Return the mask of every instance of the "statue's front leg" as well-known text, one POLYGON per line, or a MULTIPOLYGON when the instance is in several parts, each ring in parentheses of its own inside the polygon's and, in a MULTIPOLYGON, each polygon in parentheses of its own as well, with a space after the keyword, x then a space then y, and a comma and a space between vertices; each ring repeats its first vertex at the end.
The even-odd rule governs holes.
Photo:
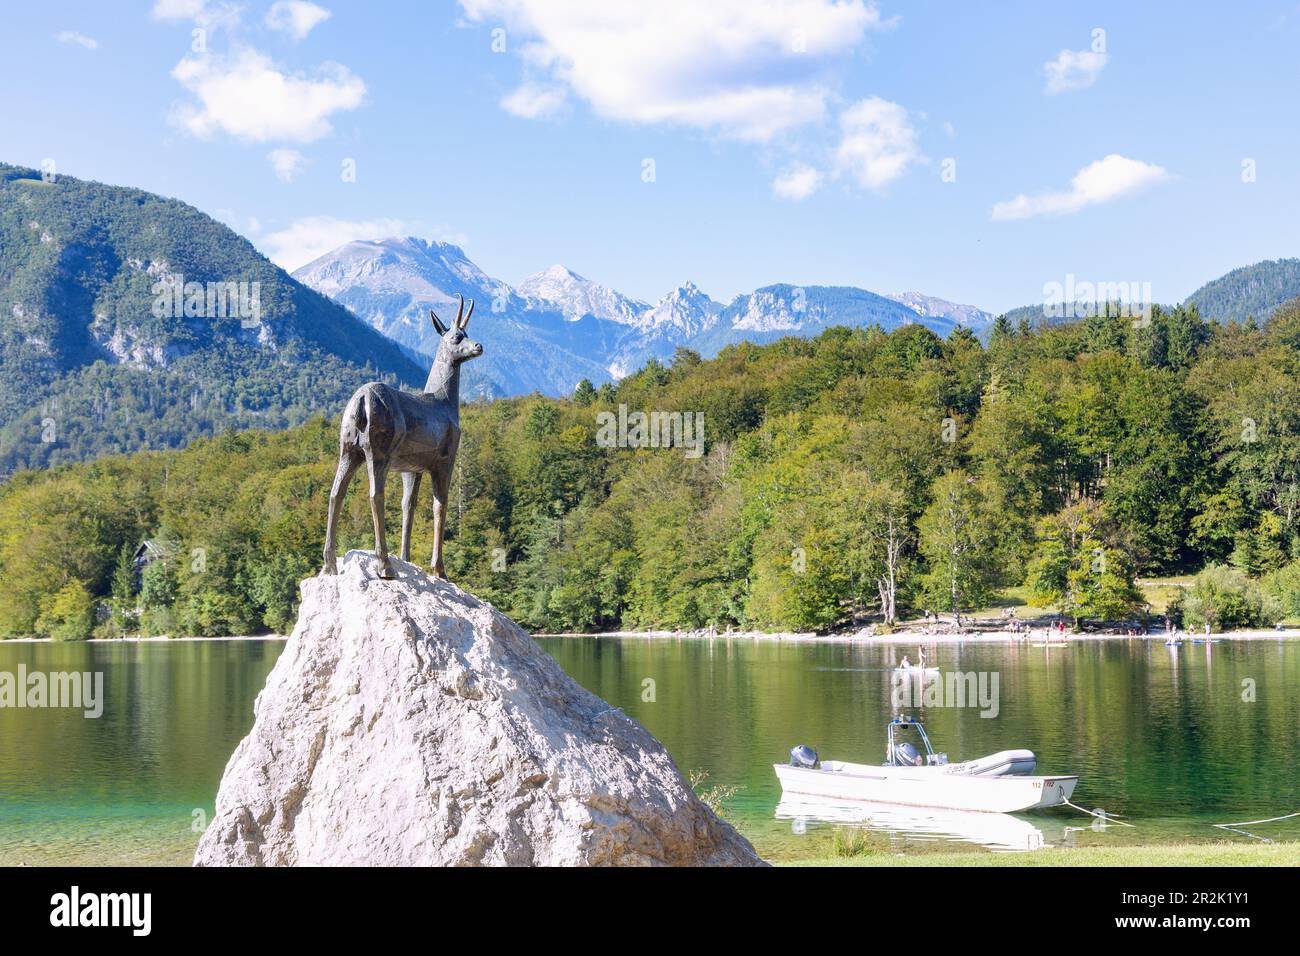
POLYGON ((432 479, 434 506, 434 543, 432 559, 432 576, 442 580, 448 580, 443 559, 445 516, 450 478, 450 466, 443 472, 435 472, 431 475, 432 479))

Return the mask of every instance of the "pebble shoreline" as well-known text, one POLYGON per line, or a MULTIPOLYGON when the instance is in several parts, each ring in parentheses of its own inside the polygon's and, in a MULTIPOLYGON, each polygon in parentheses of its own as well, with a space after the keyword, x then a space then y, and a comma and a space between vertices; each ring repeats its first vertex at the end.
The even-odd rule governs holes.
MULTIPOLYGON (((978 631, 965 634, 926 634, 920 631, 897 631, 893 633, 873 636, 862 634, 818 634, 811 632, 759 632, 749 631, 717 632, 715 636, 700 632, 646 631, 621 631, 590 633, 563 632, 537 633, 533 637, 643 638, 687 640, 761 640, 800 643, 887 644, 955 644, 968 643, 983 644, 1002 643, 1035 645, 1048 644, 1065 646, 1073 643, 1130 640, 1150 641, 1162 644, 1168 638, 1164 632, 1135 635, 1100 633, 1069 634, 1066 639, 1052 638, 1040 628, 1037 633, 1017 633, 1005 630, 978 631)), ((1287 640, 1300 638, 1300 629, 1291 628, 1280 631, 1268 630, 1237 631, 1211 634, 1209 639, 1219 641, 1287 640)), ((1189 636, 1181 631, 1178 639, 1185 644, 1191 640, 1204 641, 1204 635, 1189 636)))

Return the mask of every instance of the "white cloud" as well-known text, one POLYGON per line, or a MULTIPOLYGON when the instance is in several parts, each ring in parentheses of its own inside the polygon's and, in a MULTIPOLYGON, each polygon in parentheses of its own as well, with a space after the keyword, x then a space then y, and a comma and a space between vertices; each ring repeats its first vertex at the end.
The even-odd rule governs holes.
POLYGON ((508 112, 522 118, 532 119, 552 115, 561 109, 566 99, 566 92, 563 87, 545 86, 525 82, 509 94, 501 99, 500 106, 508 112))
POLYGON ((822 184, 823 176, 819 170, 804 163, 795 163, 772 182, 772 191, 776 197, 792 201, 800 201, 812 195, 822 184))
POLYGON ((1093 85, 1108 61, 1109 55, 1103 52, 1083 51, 1073 51, 1063 48, 1054 61, 1048 61, 1044 66, 1044 71, 1047 78, 1046 92, 1051 94, 1087 88, 1093 85))
POLYGON ((156 0, 151 12, 152 17, 157 20, 168 21, 190 20, 202 27, 234 27, 240 22, 242 7, 234 2, 208 2, 208 0, 156 0))
POLYGON ((283 73, 266 55, 248 47, 229 55, 207 54, 186 57, 173 69, 172 75, 197 98, 197 103, 182 104, 173 111, 173 123, 203 139, 220 132, 248 141, 283 140, 293 142, 311 142, 331 132, 329 117, 336 112, 354 109, 362 103, 366 89, 364 82, 341 64, 327 63, 319 67, 314 77, 283 73))
MULTIPOLYGON (((541 75, 585 101, 602 117, 638 123, 670 123, 705 129, 742 140, 763 141, 824 116, 831 91, 826 71, 833 60, 850 55, 868 31, 889 28, 875 4, 864 0, 792 0, 782 3, 751 0, 663 0, 654 4, 612 3, 603 0, 459 0, 470 20, 505 25, 511 44, 525 63, 525 89, 541 75)), ((531 99, 518 90, 501 101, 507 110, 531 99)))
POLYGON ((1016 220, 1042 215, 1061 215, 1075 213, 1089 205, 1105 202, 1136 191, 1168 178, 1168 172, 1162 167, 1127 158, 1117 154, 1111 154, 1084 167, 1071 179, 1071 188, 1067 191, 1043 193, 1033 196, 1021 194, 1012 200, 996 203, 992 209, 992 220, 1016 220))
POLYGON ((205 7, 205 0, 156 0, 151 12, 152 18, 160 20, 188 20, 195 19, 201 15, 205 7))
POLYGON ((258 243, 271 260, 290 272, 350 241, 381 239, 396 235, 409 235, 413 230, 409 223, 393 218, 382 218, 367 220, 347 220, 329 216, 314 216, 297 220, 284 229, 267 234, 258 243))
POLYGON ((56 40, 62 43, 75 44, 79 45, 88 50, 96 50, 99 46, 98 41, 79 32, 75 31, 62 31, 56 35, 56 40))
POLYGON ((306 163, 305 157, 297 150, 286 148, 276 148, 267 154, 267 158, 277 178, 286 183, 291 183, 305 167, 306 163))
POLYGON ((911 164, 923 159, 918 147, 916 132, 910 122, 906 108, 876 96, 855 103, 840 115, 842 137, 835 153, 835 176, 849 175, 863 188, 879 189, 901 176, 911 164))
POLYGON ((306 0, 276 0, 267 12, 264 23, 271 29, 287 33, 295 39, 300 41, 308 35, 312 29, 332 15, 330 11, 306 0))

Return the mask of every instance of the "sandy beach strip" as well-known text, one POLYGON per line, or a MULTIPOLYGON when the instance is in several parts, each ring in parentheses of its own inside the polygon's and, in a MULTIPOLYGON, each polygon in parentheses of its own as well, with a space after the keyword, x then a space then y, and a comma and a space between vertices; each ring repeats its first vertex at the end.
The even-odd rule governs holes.
MULTIPOLYGON (((873 636, 862 632, 839 634, 820 634, 809 632, 720 631, 713 635, 703 631, 617 631, 590 633, 563 632, 535 633, 534 637, 618 639, 643 638, 666 640, 765 641, 809 643, 906 645, 929 644, 1005 644, 1065 646, 1076 643, 1114 641, 1144 641, 1162 644, 1169 639, 1163 630, 1135 636, 1105 632, 1069 634, 1063 640, 1041 627, 1027 632, 1014 632, 1007 630, 980 630, 963 633, 926 633, 922 630, 905 630, 873 636)), ((1210 634, 1211 641, 1272 641, 1300 639, 1300 629, 1289 628, 1281 630, 1249 630, 1210 634)), ((1184 645, 1206 641, 1203 633, 1191 637, 1181 631, 1177 639, 1184 645)))
POLYGON ((166 636, 133 636, 117 638, 90 638, 83 641, 59 641, 46 637, 23 637, 0 640, 0 644, 39 643, 90 644, 98 644, 202 642, 281 641, 287 640, 289 635, 266 634, 262 635, 209 636, 178 637, 166 636))

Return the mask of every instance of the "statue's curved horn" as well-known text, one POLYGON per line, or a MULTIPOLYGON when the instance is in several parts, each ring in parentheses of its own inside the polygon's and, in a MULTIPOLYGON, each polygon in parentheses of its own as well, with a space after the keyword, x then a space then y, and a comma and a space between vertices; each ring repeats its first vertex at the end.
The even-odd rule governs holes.
POLYGON ((474 300, 471 298, 469 309, 463 320, 459 323, 459 327, 462 331, 467 329, 471 317, 474 309, 474 300))
POLYGON ((461 322, 464 311, 464 300, 463 295, 458 293, 459 303, 458 312, 455 321, 456 328, 461 328, 461 322))
POLYGON ((433 324, 439 335, 446 334, 447 328, 436 315, 436 313, 431 309, 430 313, 433 324))

